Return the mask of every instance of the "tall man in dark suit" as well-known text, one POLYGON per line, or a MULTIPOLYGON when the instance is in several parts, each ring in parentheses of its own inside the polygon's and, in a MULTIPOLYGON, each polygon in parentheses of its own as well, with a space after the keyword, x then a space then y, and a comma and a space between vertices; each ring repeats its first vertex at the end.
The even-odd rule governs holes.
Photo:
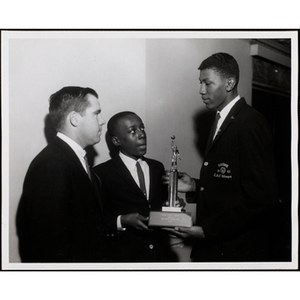
POLYGON ((200 174, 200 180, 193 179, 184 172, 178 183, 179 192, 193 192, 186 195, 188 200, 191 196, 197 204, 197 224, 189 228, 175 228, 174 233, 184 238, 191 237, 196 240, 192 252, 192 259, 199 262, 230 262, 265 261, 269 260, 268 251, 268 228, 271 224, 269 218, 278 202, 276 190, 276 180, 273 156, 271 132, 268 125, 263 117, 246 103, 245 99, 238 95, 239 68, 237 62, 231 55, 224 53, 216 53, 202 62, 199 68, 200 72, 200 93, 207 108, 217 110, 215 123, 208 141, 203 163, 200 174))
POLYGON ((77 87, 64 87, 50 97, 50 103, 49 110, 51 119, 58 133, 51 143, 38 154, 32 162, 25 177, 22 196, 20 202, 17 218, 20 252, 22 262, 98 262, 106 260, 107 253, 104 239, 103 210, 99 193, 100 183, 99 178, 90 171, 85 159, 85 147, 99 143, 104 122, 101 116, 101 109, 97 94, 93 89, 77 87))
POLYGON ((167 200, 167 189, 163 184, 162 177, 165 172, 163 164, 155 160, 144 157, 147 149, 146 131, 142 120, 135 113, 126 111, 115 115, 108 121, 108 134, 114 146, 118 147, 119 153, 113 156, 111 160, 99 165, 94 168, 95 173, 101 178, 103 185, 101 190, 105 209, 118 226, 119 232, 117 235, 111 236, 109 243, 110 248, 109 253, 112 261, 135 262, 147 262, 168 261, 172 260, 167 238, 165 234, 148 229, 147 222, 150 209, 155 210, 161 210, 163 202, 167 200))

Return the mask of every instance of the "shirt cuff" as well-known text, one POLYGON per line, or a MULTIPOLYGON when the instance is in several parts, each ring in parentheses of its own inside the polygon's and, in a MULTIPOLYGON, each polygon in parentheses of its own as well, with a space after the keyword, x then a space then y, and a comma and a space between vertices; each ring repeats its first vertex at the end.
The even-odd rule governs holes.
POLYGON ((127 229, 125 228, 123 228, 121 222, 121 216, 120 214, 117 218, 117 230, 119 231, 123 231, 127 229))

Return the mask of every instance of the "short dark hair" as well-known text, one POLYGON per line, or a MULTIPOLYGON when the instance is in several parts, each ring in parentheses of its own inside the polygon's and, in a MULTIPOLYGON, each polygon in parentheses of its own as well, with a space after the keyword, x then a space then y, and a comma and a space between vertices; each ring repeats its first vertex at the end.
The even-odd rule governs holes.
POLYGON ((218 72, 221 76, 225 78, 234 77, 236 81, 236 87, 239 81, 239 67, 237 62, 234 58, 234 57, 227 53, 225 53, 219 52, 212 55, 203 61, 198 68, 200 71, 206 69, 212 69, 218 72))
POLYGON ((111 117, 107 124, 108 135, 109 133, 110 137, 113 137, 115 134, 118 123, 119 120, 125 116, 130 115, 135 115, 137 114, 131 111, 123 111, 121 112, 120 112, 111 117))
POLYGON ((64 87, 55 93, 50 96, 49 103, 49 112, 50 118, 54 125, 57 130, 62 128, 66 117, 69 112, 74 111, 79 112, 77 113, 83 114, 87 108, 90 104, 86 96, 90 94, 98 98, 96 91, 90 88, 86 87, 85 88, 76 86, 67 86, 69 87, 64 87))

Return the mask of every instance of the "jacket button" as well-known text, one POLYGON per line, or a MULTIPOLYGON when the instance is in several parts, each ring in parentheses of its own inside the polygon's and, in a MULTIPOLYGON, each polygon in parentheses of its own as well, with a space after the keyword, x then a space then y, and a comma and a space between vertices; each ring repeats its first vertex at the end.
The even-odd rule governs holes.
POLYGON ((154 247, 151 243, 149 246, 149 249, 151 249, 151 251, 154 247))
POLYGON ((204 187, 202 187, 201 186, 200 191, 204 191, 204 187))
POLYGON ((204 166, 208 166, 209 163, 208 162, 204 162, 204 166))

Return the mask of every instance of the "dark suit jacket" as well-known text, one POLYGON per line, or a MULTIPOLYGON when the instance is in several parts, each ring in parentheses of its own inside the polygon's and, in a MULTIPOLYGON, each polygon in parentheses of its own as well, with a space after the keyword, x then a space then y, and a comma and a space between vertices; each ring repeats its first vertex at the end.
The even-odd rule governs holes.
POLYGON ((88 176, 75 153, 67 144, 56 136, 51 143, 37 155, 30 165, 24 181, 23 192, 20 202, 17 217, 17 224, 21 258, 23 262, 98 262, 106 260, 106 248, 104 238, 105 234, 103 224, 103 211, 99 193, 99 185, 93 188, 88 176))
MULTIPOLYGON (((167 198, 167 189, 162 182, 162 177, 165 172, 163 165, 159 162, 155 160, 145 158, 150 170, 150 182, 149 203, 139 187, 134 180, 129 171, 118 154, 110 160, 93 168, 95 172, 101 179, 102 183, 102 198, 104 202, 104 208, 112 217, 115 223, 118 216, 137 212, 147 218, 150 210, 161 210, 162 204, 167 198)), ((167 245, 166 236, 158 232, 149 232, 127 228, 127 229, 110 238, 110 257, 112 261, 145 262, 165 261, 170 259, 167 245)))
POLYGON ((222 125, 218 134, 209 149, 207 149, 200 175, 200 181, 197 181, 197 224, 203 227, 206 239, 198 240, 193 249, 192 255, 196 261, 259 261, 266 260, 268 256, 267 244, 269 217, 278 201, 276 187, 276 180, 272 144, 272 137, 268 125, 263 117, 246 103, 245 99, 241 98, 233 107, 222 125))

